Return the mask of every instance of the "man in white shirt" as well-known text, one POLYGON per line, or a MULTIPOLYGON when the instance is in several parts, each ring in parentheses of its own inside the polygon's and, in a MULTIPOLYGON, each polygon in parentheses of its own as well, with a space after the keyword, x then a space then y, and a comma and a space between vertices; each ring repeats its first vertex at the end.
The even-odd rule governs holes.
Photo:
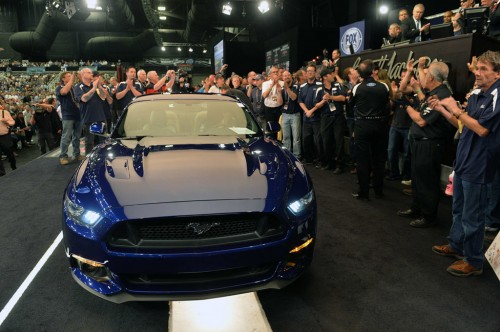
POLYGON ((264 100, 264 104, 265 108, 264 113, 266 121, 273 121, 278 122, 281 114, 281 106, 283 105, 282 90, 284 83, 278 79, 278 68, 273 66, 269 71, 269 80, 265 81, 262 85, 262 97, 264 100))

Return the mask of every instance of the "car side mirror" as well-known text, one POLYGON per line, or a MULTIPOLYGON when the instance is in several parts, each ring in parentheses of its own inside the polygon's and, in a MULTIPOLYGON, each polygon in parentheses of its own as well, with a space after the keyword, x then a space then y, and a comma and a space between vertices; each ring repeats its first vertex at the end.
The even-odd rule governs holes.
POLYGON ((91 124, 89 130, 91 134, 102 136, 107 136, 106 131, 106 123, 102 122, 95 122, 91 124))
POLYGON ((279 123, 274 121, 270 121, 266 123, 266 133, 272 133, 270 134, 277 133, 281 130, 281 127, 279 123))

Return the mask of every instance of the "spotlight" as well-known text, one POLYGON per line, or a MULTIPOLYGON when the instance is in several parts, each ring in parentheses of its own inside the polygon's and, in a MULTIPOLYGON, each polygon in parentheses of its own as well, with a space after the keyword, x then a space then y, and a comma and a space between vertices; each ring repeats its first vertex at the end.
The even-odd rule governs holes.
POLYGON ((261 1, 258 7, 259 11, 263 14, 267 12, 268 10, 269 12, 269 5, 268 1, 261 1))
POLYGON ((203 53, 207 53, 207 49, 203 49, 203 53))
POLYGON ((177 51, 180 51, 178 52, 182 51, 181 47, 179 47, 178 46, 177 51))
POLYGON ((57 1, 55 1, 51 4, 57 9, 60 7, 60 3, 57 1))
POLYGON ((229 16, 230 14, 231 16, 232 7, 229 2, 227 4, 223 5, 222 9, 222 13, 229 16))
POLYGON ((193 52, 193 48, 190 47, 188 50, 189 52, 193 52))
POLYGON ((163 16, 159 16, 159 19, 163 21, 164 21, 168 18, 166 16, 162 15, 163 16))
POLYGON ((88 0, 86 1, 87 3, 87 8, 90 9, 95 9, 96 7, 96 2, 98 1, 94 0, 88 0))
POLYGON ((387 5, 384 5, 380 6, 379 10, 380 14, 387 14, 389 10, 388 6, 387 5))
POLYGON ((156 8, 160 11, 165 11, 166 9, 166 7, 164 6, 159 6, 156 8))
POLYGON ((162 51, 165 51, 166 49, 163 45, 161 48, 162 51))

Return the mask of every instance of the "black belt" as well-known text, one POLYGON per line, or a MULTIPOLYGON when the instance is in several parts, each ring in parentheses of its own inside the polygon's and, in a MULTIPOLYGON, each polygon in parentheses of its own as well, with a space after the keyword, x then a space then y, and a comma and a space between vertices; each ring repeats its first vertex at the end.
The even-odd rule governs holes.
POLYGON ((364 117, 355 117, 356 120, 376 120, 387 119, 387 116, 368 116, 364 117))

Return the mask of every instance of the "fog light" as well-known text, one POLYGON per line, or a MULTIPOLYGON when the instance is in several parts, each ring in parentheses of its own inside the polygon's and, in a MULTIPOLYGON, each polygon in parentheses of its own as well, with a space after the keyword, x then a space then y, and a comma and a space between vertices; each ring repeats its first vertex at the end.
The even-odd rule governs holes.
POLYGON ((308 240, 299 246, 296 247, 289 252, 290 253, 296 253, 302 250, 307 247, 313 242, 313 238, 309 238, 308 240))
POLYGON ((98 262, 87 259, 77 255, 71 255, 76 261, 79 269, 87 276, 99 282, 108 281, 109 279, 106 267, 103 263, 98 262))

